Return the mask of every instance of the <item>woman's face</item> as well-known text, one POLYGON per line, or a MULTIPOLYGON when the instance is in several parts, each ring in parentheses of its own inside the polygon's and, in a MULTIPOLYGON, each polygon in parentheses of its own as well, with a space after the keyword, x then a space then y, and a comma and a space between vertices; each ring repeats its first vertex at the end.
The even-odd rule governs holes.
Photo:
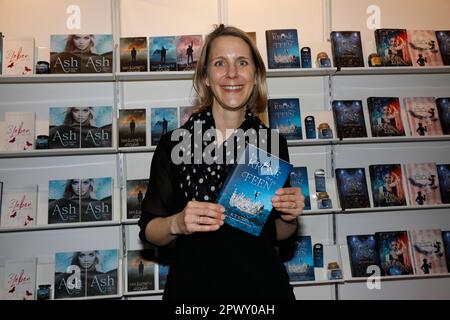
POLYGON ((74 193, 78 196, 84 197, 85 196, 88 194, 89 194, 91 184, 89 179, 83 179, 79 180, 73 180, 72 183, 72 189, 74 193))
POLYGON ((78 257, 80 266, 85 269, 90 269, 94 266, 96 258, 96 256, 95 251, 83 251, 79 253, 78 257))
POLYGON ((86 51, 89 49, 91 41, 91 36, 87 34, 88 35, 79 34, 75 34, 73 37, 73 42, 76 49, 82 51, 86 51))
POLYGON ((240 38, 232 36, 223 36, 216 39, 212 42, 208 59, 207 74, 206 84, 211 87, 214 94, 214 105, 218 106, 219 99, 223 104, 229 108, 238 108, 247 102, 252 93, 255 83, 255 67, 250 47, 245 41, 240 38))
POLYGON ((72 109, 72 113, 74 121, 75 121, 82 124, 89 120, 90 113, 90 109, 88 108, 78 108, 76 107, 72 109))

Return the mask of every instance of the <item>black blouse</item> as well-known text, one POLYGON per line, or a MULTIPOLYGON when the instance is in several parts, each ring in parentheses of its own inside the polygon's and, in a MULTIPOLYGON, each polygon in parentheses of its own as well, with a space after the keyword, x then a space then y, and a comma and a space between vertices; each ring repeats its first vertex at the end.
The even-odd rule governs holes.
MULTIPOLYGON (((225 224, 217 231, 178 236, 171 251, 170 266, 164 293, 163 299, 283 299, 295 299, 286 270, 278 254, 276 236, 275 219, 280 213, 273 209, 260 235, 256 237, 225 224)), ((175 165, 171 160, 171 151, 179 141, 171 141, 171 131, 161 138, 153 157, 148 188, 142 206, 142 214, 139 221, 140 231, 139 236, 145 242, 145 227, 155 217, 165 217, 181 212, 190 200, 204 201, 206 200, 214 202, 227 175, 233 164, 222 165, 212 164, 175 165)), ((203 133, 207 129, 215 127, 210 107, 198 114, 194 114, 182 128, 192 133, 195 121, 201 123, 203 133)), ((267 129, 257 117, 248 113, 240 128, 245 130, 250 129, 267 129)), ((289 162, 289 156, 286 140, 278 134, 279 141, 280 158, 289 162)), ((270 152, 270 134, 268 143, 270 152)), ((159 248, 164 251, 168 248, 159 248)))

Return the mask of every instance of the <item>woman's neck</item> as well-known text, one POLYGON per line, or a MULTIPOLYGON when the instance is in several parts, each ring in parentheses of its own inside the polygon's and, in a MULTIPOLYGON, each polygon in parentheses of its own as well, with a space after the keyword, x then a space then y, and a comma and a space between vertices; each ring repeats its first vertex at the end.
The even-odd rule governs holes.
POLYGON ((232 130, 237 129, 241 125, 245 118, 245 113, 246 109, 244 108, 234 111, 227 110, 219 106, 220 105, 213 104, 212 109, 212 114, 214 118, 215 125, 217 130, 221 133, 222 138, 221 140, 218 136, 219 144, 226 140, 232 133, 232 130))

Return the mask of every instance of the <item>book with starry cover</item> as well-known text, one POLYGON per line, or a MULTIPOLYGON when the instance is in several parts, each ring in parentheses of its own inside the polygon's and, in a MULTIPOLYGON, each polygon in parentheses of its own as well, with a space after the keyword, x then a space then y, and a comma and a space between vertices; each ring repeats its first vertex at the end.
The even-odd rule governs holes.
POLYGON ((369 266, 376 265, 374 266, 379 266, 379 258, 375 236, 372 234, 368 235, 347 235, 347 245, 348 245, 350 261, 352 277, 366 277, 370 275, 367 272, 369 266))
POLYGON ((339 198, 342 209, 365 208, 369 208, 370 204, 365 173, 365 168, 341 168, 335 170, 336 175, 336 179, 338 190, 339 198))
POLYGON ((367 137, 367 133, 362 105, 362 101, 358 100, 350 100, 346 101, 342 100, 343 101, 333 101, 332 104, 333 113, 335 118, 338 136, 340 138, 358 138, 367 137))
POLYGON ((283 187, 288 178, 293 166, 289 163, 265 151, 250 144, 248 144, 244 152, 239 155, 237 162, 226 179, 218 198, 218 203, 224 206, 225 210, 225 223, 255 236, 259 235, 272 209, 272 204, 271 199, 275 194, 276 190, 283 187))

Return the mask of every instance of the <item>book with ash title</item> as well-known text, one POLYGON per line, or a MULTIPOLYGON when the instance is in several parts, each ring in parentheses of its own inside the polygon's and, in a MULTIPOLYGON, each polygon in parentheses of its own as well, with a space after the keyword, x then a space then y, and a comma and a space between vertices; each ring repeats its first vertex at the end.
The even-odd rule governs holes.
POLYGON ((409 163, 404 165, 407 178, 407 183, 410 200, 410 205, 412 206, 433 205, 442 204, 441 199, 439 185, 439 181, 436 164, 434 163, 423 163, 415 164, 409 163))
POLYGON ((5 112, 5 130, 4 137, 5 149, 9 151, 26 151, 34 149, 35 139, 35 112, 5 112))
POLYGON ((358 138, 367 137, 367 133, 362 105, 362 101, 358 100, 337 100, 332 102, 332 106, 333 112, 335 118, 338 135, 339 138, 358 138))
POLYGON ((336 179, 338 190, 339 198, 342 209, 365 208, 369 208, 370 204, 366 180, 365 172, 364 168, 341 168, 335 170, 336 175, 336 179))
POLYGON ((151 249, 135 250, 127 250, 127 271, 126 275, 127 285, 127 292, 133 292, 154 291, 156 286, 155 285, 155 281, 156 275, 155 271, 156 267, 156 248, 149 248, 151 249))
POLYGON ((167 36, 165 37, 149 37, 149 42, 150 71, 177 71, 177 49, 175 40, 176 36, 167 36))
POLYGON ((448 272, 447 267, 444 247, 443 242, 442 233, 440 229, 431 229, 427 230, 409 230, 409 236, 411 244, 414 271, 416 275, 425 274, 442 274, 448 272))
POLYGON ((399 98, 393 97, 369 97, 367 100, 372 137, 401 136, 405 136, 405 131, 401 115, 401 111, 399 98))
POLYGON ((51 73, 61 74, 70 73, 112 73, 113 65, 113 38, 111 34, 70 34, 66 35, 50 35, 50 67, 51 73))
POLYGON ((127 214, 127 219, 138 219, 141 217, 142 209, 141 210, 143 200, 148 186, 149 179, 138 179, 136 180, 127 180, 127 202, 126 200, 127 208, 126 210, 127 214))
POLYGON ((366 277, 372 274, 368 272, 368 267, 373 266, 380 266, 379 258, 375 236, 372 234, 368 235, 347 235, 347 242, 349 253, 352 277, 366 277))
POLYGON ((113 211, 112 204, 112 178, 107 177, 103 178, 74 179, 62 180, 53 180, 49 181, 48 218, 48 224, 103 221, 108 221, 112 220, 112 215, 113 211))
POLYGON ((120 39, 120 72, 144 72, 148 71, 148 60, 147 37, 125 37, 120 39))
POLYGON ((19 260, 6 260, 5 263, 4 276, 5 292, 2 299, 9 300, 36 300, 36 270, 37 262, 35 258, 19 260))
POLYGON ((436 37, 438 41, 442 59, 444 65, 450 65, 450 30, 442 30, 434 32, 436 33, 436 37))
POLYGON ((436 103, 438 110, 439 116, 441 123, 442 130, 444 135, 450 135, 450 97, 446 97, 444 98, 438 98, 436 99, 436 103))
POLYGON ((37 204, 38 185, 29 185, 31 186, 15 187, 6 187, 3 194, 0 225, 2 227, 28 227, 36 224, 37 207, 38 203, 37 204))
POLYGON ((2 64, 2 71, 3 75, 20 76, 26 76, 34 74, 34 61, 35 43, 33 38, 15 39, 11 39, 5 38, 3 42, 3 58, 1 62, 2 64))
POLYGON ((406 205, 406 199, 403 184, 404 186, 404 181, 402 172, 402 168, 400 164, 386 164, 382 165, 370 165, 369 168, 373 199, 375 207, 404 206, 406 205))
POLYGON ((289 276, 290 282, 311 281, 315 280, 313 257, 311 236, 296 236, 293 250, 291 256, 288 261, 284 262, 287 272, 289 276))
POLYGON ((267 51, 268 67, 270 69, 293 68, 300 68, 300 57, 297 30, 295 29, 282 29, 278 30, 265 30, 267 51))
POLYGON ((297 98, 284 98, 280 99, 268 99, 268 110, 270 127, 273 129, 278 129, 281 135, 285 137, 287 141, 292 140, 302 140, 302 134, 301 119, 300 100, 297 98))
POLYGON ((411 136, 430 136, 443 135, 443 132, 439 118, 439 113, 437 107, 436 102, 434 97, 405 97, 404 100, 411 132, 411 136))
POLYGON ((439 180, 440 190, 442 203, 449 204, 450 204, 450 164, 439 164, 441 165, 437 165, 437 169, 439 180))
POLYGON ((119 111, 119 119, 118 123, 119 131, 119 147, 135 147, 146 146, 146 137, 147 133, 146 126, 147 125, 146 118, 146 109, 123 109, 119 111))
POLYGON ((271 199, 275 194, 276 190, 283 187, 288 178, 293 166, 289 163, 269 153, 250 144, 248 144, 244 151, 239 156, 236 164, 228 176, 218 198, 218 203, 225 207, 225 223, 255 236, 259 235, 272 209, 272 204, 271 199))
POLYGON ((364 60, 362 47, 361 40, 361 35, 359 31, 332 31, 331 34, 331 41, 334 64, 334 66, 338 68, 345 67, 364 67, 364 60))
POLYGON ((72 252, 57 252, 55 255, 54 293, 54 299, 63 299, 93 297, 98 296, 110 296, 118 294, 118 264, 118 249, 112 249, 110 250, 91 250, 72 252))

